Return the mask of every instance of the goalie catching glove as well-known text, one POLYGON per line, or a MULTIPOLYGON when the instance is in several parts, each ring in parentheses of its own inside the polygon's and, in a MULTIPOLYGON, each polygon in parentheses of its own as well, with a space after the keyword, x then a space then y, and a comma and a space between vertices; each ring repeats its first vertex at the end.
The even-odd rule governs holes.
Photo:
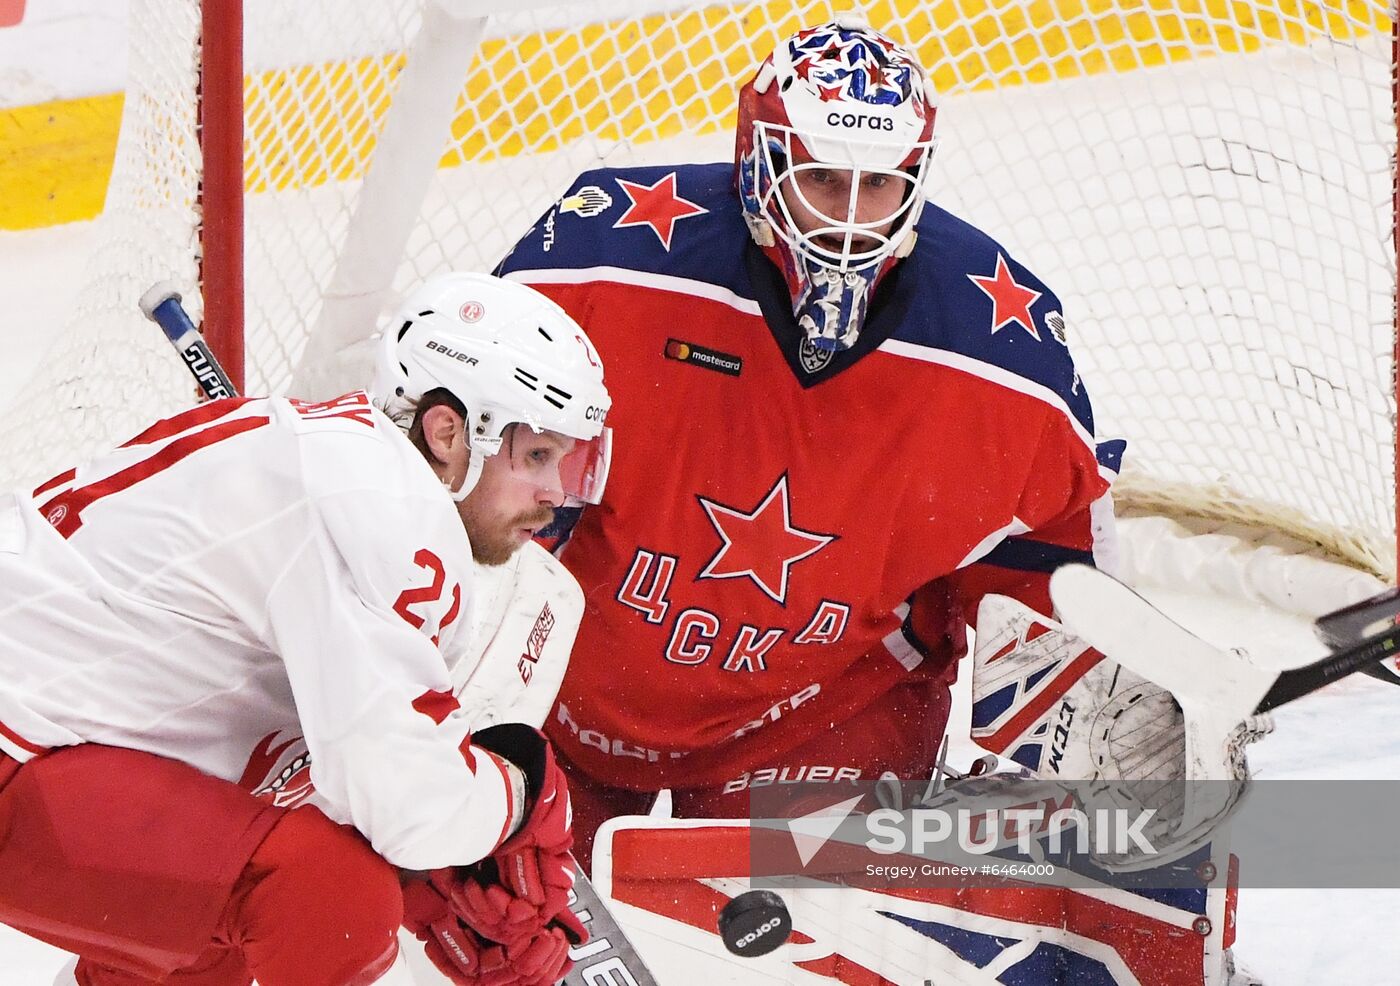
POLYGON ((545 737, 536 729, 520 724, 502 724, 474 733, 471 743, 508 761, 524 773, 529 804, 523 822, 485 859, 470 866, 440 869, 405 884, 405 926, 423 942, 429 959, 459 986, 523 986, 555 982, 568 971, 567 947, 584 943, 588 934, 567 904, 574 879, 570 803, 565 778, 545 737))
POLYGON ((1244 746, 1273 729, 1269 716, 1255 716, 1239 724, 1223 744, 1203 743, 1171 693, 1102 655, 1060 625, 1012 599, 989 594, 980 604, 973 674, 972 739, 982 747, 1013 760, 1043 779, 1095 782, 1095 805, 1155 812, 1143 829, 1156 853, 1091 851, 1093 862, 1113 872, 1131 872, 1175 861, 1207 843, 1211 833, 1237 806, 1250 780, 1244 746))

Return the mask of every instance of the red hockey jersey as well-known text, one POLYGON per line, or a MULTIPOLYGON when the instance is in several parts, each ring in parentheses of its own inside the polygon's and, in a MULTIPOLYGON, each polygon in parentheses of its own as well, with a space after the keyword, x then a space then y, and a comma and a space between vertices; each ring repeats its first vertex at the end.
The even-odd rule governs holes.
POLYGON ((582 323, 606 364, 616 455, 604 503, 562 522, 560 557, 585 589, 586 614, 548 730, 570 759, 601 782, 642 789, 718 784, 839 724, 909 673, 942 674, 965 647, 964 623, 986 591, 1007 592, 1048 613, 1047 574, 1064 561, 1091 561, 1112 523, 1106 495, 1120 444, 1096 452, 1090 408, 1064 342, 1063 318, 1057 298, 990 238, 932 205, 925 211, 916 250, 885 279, 855 349, 833 356, 804 345, 779 273, 751 244, 725 164, 587 172, 502 263, 501 274, 546 292, 582 323))

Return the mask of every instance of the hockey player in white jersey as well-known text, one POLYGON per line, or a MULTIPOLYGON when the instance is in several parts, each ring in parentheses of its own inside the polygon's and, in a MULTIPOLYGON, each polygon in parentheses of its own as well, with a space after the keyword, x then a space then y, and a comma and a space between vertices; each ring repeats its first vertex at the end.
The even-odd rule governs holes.
POLYGON ((385 333, 374 389, 315 404, 279 399, 222 399, 158 422, 127 443, 34 489, 0 497, 0 921, 82 956, 73 974, 80 985, 340 986, 407 981, 396 941, 401 921, 420 936, 435 964, 456 984, 552 984, 567 967, 567 945, 581 930, 566 907, 571 839, 567 788, 537 727, 554 699, 583 600, 575 582, 530 540, 569 496, 596 503, 607 475, 609 398, 594 347, 565 312, 530 289, 480 274, 437 277, 411 295, 385 333), (461 887, 407 873, 478 863, 461 887), (480 570, 506 609, 479 598, 480 570), (503 584, 538 578, 541 592, 510 592, 503 584))

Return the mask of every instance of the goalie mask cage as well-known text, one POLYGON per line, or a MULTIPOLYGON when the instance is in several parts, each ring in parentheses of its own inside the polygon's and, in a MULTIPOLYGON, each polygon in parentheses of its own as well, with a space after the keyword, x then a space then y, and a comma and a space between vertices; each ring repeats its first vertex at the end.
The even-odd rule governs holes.
MULTIPOLYGON (((930 198, 989 232, 1056 289, 1102 434, 1130 440, 1118 509, 1224 521, 1287 534, 1346 564, 1393 581, 1395 566, 1395 42, 1390 8, 1376 0, 946 0, 879 0, 864 9, 873 25, 918 52, 941 94, 930 198)), ((786 0, 701 6, 668 0, 565 4, 481 19, 471 0, 341 0, 335 5, 255 0, 131 0, 130 73, 117 156, 95 253, 66 326, 0 439, 7 482, 43 478, 93 449, 122 439, 192 399, 185 372, 135 306, 151 282, 171 277, 247 391, 319 396, 366 382, 358 347, 408 286, 446 268, 489 270, 586 166, 731 159, 736 91, 781 36, 834 16, 832 4, 786 0)))

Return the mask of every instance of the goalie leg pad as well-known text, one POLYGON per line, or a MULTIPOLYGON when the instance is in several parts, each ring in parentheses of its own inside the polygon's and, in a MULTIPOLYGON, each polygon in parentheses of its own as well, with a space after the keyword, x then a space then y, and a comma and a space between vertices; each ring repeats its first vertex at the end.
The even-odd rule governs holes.
POLYGON ((666 963, 653 966, 659 981, 692 981, 696 948, 735 968, 734 981, 746 981, 760 969, 775 982, 790 981, 800 967, 803 981, 842 983, 937 983, 941 986, 994 986, 1010 982, 1050 986, 1178 986, 1186 982, 1222 986, 1213 946, 1222 932, 1218 926, 1205 937, 1192 924, 1208 910, 1206 896, 1224 896, 1225 890, 1212 888, 1188 907, 1106 887, 1089 890, 1044 886, 941 888, 906 886, 887 889, 781 884, 768 875, 763 884, 781 895, 793 919, 794 936, 768 956, 753 959, 727 955, 718 935, 717 915, 730 899, 751 888, 753 841, 746 821, 627 818, 609 824, 600 835, 599 858, 611 860, 597 884, 600 894, 672 922, 668 926, 647 925, 684 946, 657 952, 666 963))

